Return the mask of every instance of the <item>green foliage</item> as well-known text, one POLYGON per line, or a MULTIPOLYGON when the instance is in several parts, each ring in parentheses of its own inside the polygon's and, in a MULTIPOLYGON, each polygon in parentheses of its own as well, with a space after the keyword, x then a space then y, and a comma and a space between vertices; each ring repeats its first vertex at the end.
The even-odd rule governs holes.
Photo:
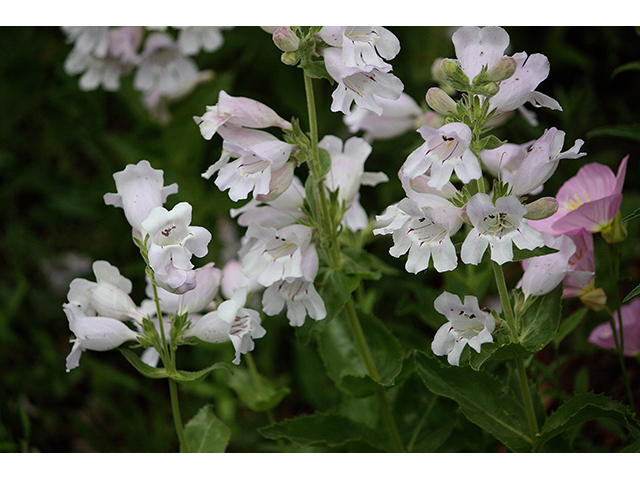
POLYGON ((185 436, 189 453, 221 453, 225 451, 231 436, 231 430, 221 421, 214 415, 212 405, 204 405, 192 419, 185 425, 185 436))

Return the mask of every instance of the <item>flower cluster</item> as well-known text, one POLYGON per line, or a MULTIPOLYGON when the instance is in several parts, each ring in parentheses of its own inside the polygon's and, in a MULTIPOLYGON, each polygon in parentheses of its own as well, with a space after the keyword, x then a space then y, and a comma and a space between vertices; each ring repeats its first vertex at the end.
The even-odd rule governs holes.
POLYGON ((398 100, 404 87, 401 81, 391 73, 392 67, 384 60, 391 60, 398 54, 400 47, 398 39, 388 30, 382 27, 356 26, 347 27, 323 27, 318 35, 328 46, 321 51, 328 73, 337 83, 337 87, 332 96, 333 100, 331 110, 348 114, 352 103, 380 115, 383 110, 376 100, 380 98, 398 100))
POLYGON ((246 308, 247 288, 237 284, 233 274, 227 277, 212 262, 196 269, 191 261, 193 255, 202 258, 208 253, 208 244, 212 237, 207 229, 190 225, 192 209, 190 204, 182 202, 167 211, 163 206, 169 194, 177 193, 177 184, 164 186, 163 172, 152 168, 148 161, 144 160, 135 165, 129 165, 122 171, 114 174, 117 192, 104 195, 105 204, 122 208, 132 228, 134 241, 140 248, 147 265, 148 278, 147 297, 138 307, 129 295, 132 289, 132 283, 120 274, 117 268, 104 261, 96 261, 93 266, 96 282, 78 278, 71 282, 64 309, 69 321, 69 327, 75 336, 73 349, 67 360, 67 371, 78 366, 81 352, 88 349, 101 351, 116 348, 128 341, 138 342, 148 347, 142 357, 144 362, 155 367, 161 357, 162 342, 185 343, 194 338, 213 343, 232 342, 237 353, 233 363, 239 363, 241 353, 246 353, 254 348, 253 340, 266 334, 257 311, 246 308), (159 343, 149 342, 148 322, 153 326, 152 338, 163 332, 165 338, 159 343), (220 301, 221 284, 227 284, 228 300, 220 301), (184 317, 180 328, 174 328, 178 317, 184 317))
POLYGON ((120 90, 120 77, 133 74, 134 88, 144 94, 143 102, 153 116, 164 122, 170 118, 165 102, 184 96, 197 85, 212 78, 212 71, 201 71, 192 57, 201 51, 214 52, 223 45, 222 30, 228 27, 177 27, 173 29, 160 27, 123 26, 119 27, 97 26, 61 27, 69 42, 74 44, 64 64, 65 72, 70 75, 80 75, 79 85, 82 90, 95 90, 101 86, 108 91, 120 90))

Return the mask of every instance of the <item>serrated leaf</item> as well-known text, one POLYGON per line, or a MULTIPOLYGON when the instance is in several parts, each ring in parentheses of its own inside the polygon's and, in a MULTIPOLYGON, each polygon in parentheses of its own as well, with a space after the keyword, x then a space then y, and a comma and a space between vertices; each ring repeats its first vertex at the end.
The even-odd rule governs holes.
POLYGON ((636 439, 640 438, 640 425, 630 408, 602 395, 597 395, 593 393, 586 393, 572 397, 568 400, 549 416, 544 424, 536 441, 536 446, 541 445, 559 434, 572 427, 597 418, 608 418, 626 427, 636 439))
POLYGON ((558 285, 553 291, 538 297, 532 302, 524 313, 519 316, 517 321, 519 325, 519 343, 532 353, 535 353, 541 350, 551 341, 557 332, 561 314, 562 285, 558 285))
POLYGON ((168 372, 166 368, 162 368, 152 367, 142 362, 141 358, 132 351, 121 347, 120 351, 123 355, 143 376, 154 379, 170 378, 180 383, 196 383, 202 381, 212 371, 216 369, 226 369, 231 372, 231 368, 228 364, 220 362, 212 365, 204 369, 194 372, 190 371, 178 370, 175 372, 168 372))
POLYGON ((423 352, 416 352, 416 362, 417 370, 426 387, 434 393, 451 399, 456 402, 467 419, 479 426, 503 443, 506 447, 515 452, 521 452, 530 451, 532 442, 524 410, 515 393, 511 388, 503 384, 495 377, 483 371, 474 371, 469 368, 447 366, 437 359, 423 352))
POLYGON ((320 295, 324 301, 327 314, 325 318, 325 322, 329 321, 341 312, 347 302, 350 298, 352 293, 358 288, 360 280, 356 275, 349 275, 337 270, 328 269, 322 277, 322 285, 319 291, 320 295))
MULTIPOLYGON (((376 388, 376 381, 370 376, 367 366, 360 353, 360 349, 347 314, 343 311, 320 331, 317 336, 319 352, 327 370, 328 375, 340 389, 354 396, 365 396, 374 393, 376 388)), ((383 322, 372 315, 361 311, 357 311, 358 318, 370 353, 379 376, 378 383, 384 386, 391 386, 402 369, 405 353, 401 344, 393 335, 383 322)))
POLYGON ((278 386, 273 382, 259 373, 253 375, 249 370, 239 367, 234 369, 234 375, 228 378, 227 382, 228 386, 234 390, 242 402, 254 411, 266 411, 271 409, 278 405, 290 392, 289 388, 285 386, 278 386))
POLYGON ((207 404, 201 408, 198 412, 186 425, 184 431, 187 448, 190 453, 224 453, 231 437, 231 429, 213 414, 213 405, 207 404))
POLYGON ((339 446, 351 441, 361 440, 369 442, 378 437, 378 433, 360 424, 338 415, 330 413, 317 413, 313 415, 298 417, 265 427, 259 428, 258 432, 267 438, 275 440, 284 438, 301 446, 323 443, 331 447, 339 446))

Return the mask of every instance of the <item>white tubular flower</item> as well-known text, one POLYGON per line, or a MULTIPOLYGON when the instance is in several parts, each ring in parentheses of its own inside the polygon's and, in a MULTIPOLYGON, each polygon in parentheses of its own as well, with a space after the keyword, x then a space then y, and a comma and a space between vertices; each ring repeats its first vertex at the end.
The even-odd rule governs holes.
POLYGON ((147 217, 152 208, 162 206, 166 201, 168 196, 178 192, 178 187, 176 183, 163 187, 163 171, 153 169, 147 160, 142 160, 137 165, 130 164, 122 171, 113 174, 118 193, 108 193, 104 195, 105 204, 124 209, 125 216, 133 228, 135 237, 142 239, 142 223, 147 217))
POLYGON ((565 132, 552 127, 545 132, 527 151, 513 178, 509 181, 512 195, 519 196, 534 192, 539 192, 544 184, 556 170, 560 160, 579 158, 587 154, 578 152, 584 142, 578 138, 572 148, 565 152, 561 152, 564 144, 565 132))
POLYGON ((97 316, 88 316, 83 313, 79 306, 71 304, 64 304, 63 308, 69 322, 69 327, 76 338, 72 340, 73 346, 71 351, 66 360, 66 371, 68 372, 79 365, 79 361, 83 351, 88 350, 104 351, 116 348, 127 341, 135 341, 137 338, 137 334, 122 322, 113 318, 97 316))
POLYGON ((217 131, 220 126, 226 124, 251 128, 265 128, 276 126, 286 130, 292 130, 292 124, 279 116, 272 109, 261 103, 251 99, 243 97, 233 97, 229 95, 224 91, 220 91, 218 102, 215 106, 207 106, 205 114, 201 117, 194 117, 195 122, 199 125, 202 136, 209 141, 217 131))
POLYGON ((563 235, 558 237, 554 237, 546 232, 542 232, 543 237, 546 245, 559 251, 548 255, 534 257, 523 261, 522 264, 524 271, 520 284, 525 295, 525 299, 531 296, 540 296, 550 292, 558 285, 562 283, 570 268, 569 261, 576 251, 576 245, 570 237, 563 235))
POLYGON ((459 366, 459 360, 464 348, 467 344, 477 352, 481 353, 481 344, 493 342, 492 333, 495 328, 495 320, 491 314, 480 308, 476 296, 464 296, 464 304, 460 301, 459 297, 448 292, 443 292, 435 301, 434 305, 436 310, 449 320, 436 332, 432 345, 433 353, 439 356, 447 355, 448 363, 454 366, 459 366))
POLYGON ((108 54, 110 39, 110 27, 106 26, 62 26, 61 28, 67 37, 67 42, 74 42, 74 48, 84 53, 89 53, 99 58, 103 58, 108 54))
POLYGON ((470 129, 466 124, 455 122, 444 125, 440 129, 435 129, 427 125, 422 126, 418 131, 425 141, 423 145, 411 153, 407 158, 402 168, 405 174, 412 178, 425 173, 430 172, 429 186, 440 189, 446 185, 454 171, 460 180, 465 183, 481 177, 481 171, 479 161, 469 148, 472 134, 470 129))
POLYGON ((274 199, 264 202, 254 198, 238 209, 231 209, 230 212, 232 218, 238 217, 237 223, 241 226, 246 227, 253 223, 266 227, 273 227, 277 229, 289 225, 296 223, 305 216, 302 209, 305 193, 304 187, 299 178, 294 176, 290 185, 281 195, 274 199))
POLYGON ((320 320, 326 317, 326 309, 323 301, 315 288, 313 281, 309 281, 302 279, 296 279, 292 281, 282 280, 273 284, 266 289, 262 298, 263 311, 268 315, 275 315, 281 312, 286 302, 287 312, 286 316, 289 320, 291 326, 303 326, 307 315, 316 320, 320 320))
POLYGON ((259 284, 256 277, 247 278, 242 272, 242 264, 237 260, 229 260, 222 269, 222 275, 220 289, 222 296, 226 299, 230 299, 235 291, 242 287, 246 287, 248 293, 258 291, 264 288, 263 286, 259 284))
POLYGON ((247 292, 246 288, 239 288, 230 299, 220 304, 218 309, 203 316, 185 333, 185 337, 194 337, 209 343, 224 343, 231 340, 236 353, 233 363, 240 364, 240 356, 254 349, 254 339, 264 337, 266 330, 261 326, 259 313, 255 310, 244 308, 247 292))
POLYGON ((424 113, 415 100, 403 92, 398 99, 393 100, 381 97, 377 99, 377 103, 382 107, 382 115, 377 115, 369 110, 360 107, 354 106, 344 118, 344 122, 348 127, 351 134, 360 131, 364 131, 364 138, 369 142, 378 139, 389 139, 397 137, 418 127, 424 113))
POLYGON ((183 26, 179 28, 178 40, 177 40, 180 51, 186 55, 197 55, 202 49, 206 52, 213 52, 219 49, 222 45, 224 41, 221 31, 221 27, 213 26, 183 26))
POLYGON ((346 67, 354 67, 364 70, 370 67, 383 71, 389 71, 392 67, 381 59, 392 60, 400 52, 400 44, 396 36, 385 27, 357 26, 348 26, 346 27, 324 27, 318 34, 326 43, 334 47, 342 48, 341 58, 346 67))
POLYGON ((397 258, 409 251, 408 258, 405 267, 408 272, 415 274, 428 268, 431 256, 432 256, 435 269, 439 272, 454 270, 457 265, 457 257, 454 246, 450 237, 453 232, 450 231, 448 223, 437 221, 433 208, 427 206, 422 208, 417 205, 409 198, 405 198, 395 206, 388 208, 384 215, 376 217, 378 221, 382 223, 381 227, 374 229, 373 234, 383 234, 392 233, 394 244, 389 251, 391 255, 397 258))
POLYGON ((180 51, 178 45, 171 36, 165 33, 156 32, 147 37, 139 65, 134 76, 134 89, 145 92, 157 91, 162 95, 171 95, 198 77, 198 68, 194 60, 183 55, 180 51))
POLYGON ((489 69, 503 57, 505 50, 509 44, 509 36, 505 30, 499 27, 490 26, 482 28, 474 26, 467 26, 456 30, 452 37, 456 55, 461 69, 466 74, 470 81, 479 74, 484 66, 489 69))
POLYGON ((142 315, 129 295, 132 289, 131 281, 121 275, 118 269, 105 261, 96 261, 93 265, 93 269, 97 282, 92 282, 85 279, 77 278, 70 283, 69 290, 67 297, 69 303, 78 306, 85 315, 98 315, 113 318, 117 320, 125 320, 132 319, 138 322, 142 322, 142 315))
POLYGON ((271 187, 272 171, 280 170, 285 166, 293 149, 293 145, 279 140, 274 136, 264 131, 232 126, 219 126, 218 133, 224 138, 222 157, 201 176, 208 179, 216 172, 219 173, 214 183, 223 191, 229 189, 229 195, 232 200, 237 201, 247 198, 250 191, 254 196, 271 194, 271 187))
POLYGON ((377 96, 393 100, 398 99, 404 88, 403 83, 391 73, 385 72, 369 67, 364 70, 354 67, 347 67, 341 60, 342 49, 330 47, 322 50, 328 74, 339 84, 332 95, 333 101, 330 109, 335 112, 339 111, 347 115, 353 102, 358 106, 372 111, 378 115, 382 114, 383 110, 376 100, 377 96))
POLYGON ((471 264, 479 264, 488 245, 491 249, 491 259, 500 265, 513 260, 513 243, 520 249, 532 250, 545 244, 540 232, 528 225, 524 217, 526 209, 515 196, 499 197, 494 204, 488 194, 477 193, 469 201, 466 206, 466 212, 474 228, 470 231, 462 245, 461 258, 464 263, 471 264))
POLYGON ((248 244, 241 251, 243 268, 242 269, 243 274, 250 278, 256 276, 259 283, 266 287, 282 279, 303 277, 303 263, 308 260, 303 256, 303 252, 315 253, 315 249, 308 249, 312 236, 312 228, 301 225, 292 225, 276 230, 275 228, 263 227, 257 224, 251 224, 248 229, 246 237, 256 239, 252 244, 248 244))
POLYGON ((318 143, 319 147, 327 150, 331 156, 331 168, 325 179, 325 184, 330 191, 338 191, 338 203, 344 202, 346 211, 342 222, 351 230, 355 231, 365 228, 368 224, 368 216, 359 203, 359 190, 361 185, 374 186, 381 182, 388 181, 386 174, 379 172, 373 173, 364 171, 364 164, 372 149, 371 145, 361 138, 357 137, 351 137, 343 144, 342 140, 332 135, 327 135, 318 143))
POLYGON ((202 227, 190 227, 192 208, 188 202, 180 202, 170 212, 162 207, 154 207, 150 212, 146 220, 142 222, 142 226, 149 235, 150 241, 148 248, 149 265, 156 274, 156 280, 160 283, 163 279, 163 275, 170 275, 172 280, 178 280, 182 275, 181 271, 187 276, 182 284, 176 286, 174 281, 170 281, 165 285, 161 284, 162 288, 167 288, 175 293, 184 293, 184 291, 176 291, 183 285, 193 280, 191 288, 195 288, 195 272, 192 279, 186 273, 192 270, 191 256, 204 257, 208 251, 207 246, 212 237, 210 232, 202 227))
MULTIPOLYGON (((158 295, 162 312, 170 314, 198 313, 205 310, 214 299, 219 292, 222 275, 222 271, 214 266, 213 262, 195 270, 195 281, 196 287, 181 295, 175 294, 163 289, 158 290, 158 295)), ((153 289, 149 279, 148 280, 146 291, 148 297, 153 298, 153 289)))

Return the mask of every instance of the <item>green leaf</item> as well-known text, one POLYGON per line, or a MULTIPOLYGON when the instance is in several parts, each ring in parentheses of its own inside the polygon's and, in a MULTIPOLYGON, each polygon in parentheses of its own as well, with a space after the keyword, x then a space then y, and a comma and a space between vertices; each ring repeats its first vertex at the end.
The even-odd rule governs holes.
POLYGON ((614 70, 611 75, 611 79, 612 79, 618 74, 625 71, 629 71, 640 70, 640 61, 633 61, 635 62, 630 62, 626 64, 622 65, 614 70))
POLYGON ((322 277, 322 286, 318 292, 324 301, 327 314, 324 321, 328 322, 342 311, 346 303, 351 297, 352 292, 358 288, 360 280, 356 275, 349 275, 337 270, 328 269, 322 277))
POLYGON ((629 221, 633 220, 636 218, 640 217, 640 207, 633 212, 622 219, 622 223, 626 225, 629 221))
POLYGON ((342 416, 330 413, 315 413, 317 414, 289 419, 279 423, 257 429, 258 432, 267 438, 275 440, 284 438, 301 446, 322 443, 332 447, 339 446, 351 441, 363 441, 370 442, 380 436, 378 433, 358 423, 352 421, 342 416))
POLYGON ((343 256, 343 261, 344 269, 350 274, 356 275, 364 279, 377 280, 384 274, 389 275, 397 274, 397 270, 383 262, 380 258, 364 250, 348 249, 342 250, 343 256))
POLYGON ((312 78, 318 78, 316 79, 324 78, 328 79, 333 85, 334 81, 333 79, 328 73, 325 66, 324 61, 311 61, 299 66, 304 69, 306 75, 312 78))
POLYGON ((572 427, 597 418, 607 418, 621 424, 627 428, 636 439, 640 438, 640 425, 629 407, 614 401, 602 395, 597 395, 593 393, 586 393, 572 397, 568 400, 549 416, 544 424, 536 441, 536 447, 543 444, 552 438, 572 427))
POLYGON ((271 409, 278 405, 290 392, 289 388, 285 386, 278 386, 269 379, 258 373, 254 376, 248 369, 238 367, 233 370, 234 374, 228 378, 227 383, 236 393, 241 401, 253 411, 266 411, 271 409))
POLYGON ((123 348, 118 349, 123 355, 140 373, 146 377, 154 379, 170 378, 180 383, 196 383, 202 381, 212 370, 221 368, 231 371, 231 368, 228 364, 221 362, 214 364, 204 369, 194 372, 190 371, 178 370, 175 372, 168 372, 165 367, 160 368, 152 367, 144 363, 137 354, 129 349, 123 348))
POLYGON ((207 404, 201 408, 195 416, 186 424, 184 432, 189 453, 224 453, 231 437, 231 429, 213 414, 213 405, 207 404))
POLYGON ((518 262, 529 258, 551 254, 558 252, 559 250, 549 247, 545 246, 536 248, 533 250, 521 250, 514 246, 513 251, 513 262, 518 262))
POLYGON ((584 318, 588 310, 588 307, 583 307, 572 314, 563 321, 561 323, 557 333, 556 334, 553 339, 553 343, 558 347, 562 340, 574 330, 584 318))
POLYGON ((639 294, 640 294, 640 284, 637 286, 624 298, 623 303, 625 303, 633 298, 639 294))
MULTIPOLYGON (((376 388, 374 379, 370 376, 367 366, 360 354, 360 349, 346 311, 344 311, 331 321, 317 335, 319 351, 329 376, 340 389, 351 395, 358 396, 366 396, 374 393, 376 388)), ((379 376, 378 383, 384 386, 391 386, 402 369, 405 352, 402 346, 382 321, 370 314, 358 310, 357 313, 362 332, 379 376)))
POLYGON ((520 343, 528 350, 533 353, 540 351, 553 339, 557 331, 560 320, 561 312, 562 285, 558 285, 552 292, 538 297, 531 303, 524 313, 520 315, 517 321, 520 327, 519 336, 520 343))
POLYGON ((508 343, 498 343, 494 341, 493 343, 486 343, 481 346, 481 352, 479 353, 472 349, 469 349, 470 355, 470 360, 469 364, 471 368, 477 371, 488 361, 501 361, 514 359, 520 356, 527 356, 531 354, 520 344, 508 343))
POLYGON ((616 126, 610 126, 597 128, 589 131, 586 136, 587 138, 591 138, 599 136, 608 136, 622 138, 640 142, 640 125, 620 125, 616 126))
POLYGON ((521 452, 530 451, 532 442, 524 410, 515 393, 509 386, 503 384, 495 377, 483 371, 476 372, 468 368, 446 366, 439 360, 422 352, 416 352, 416 362, 417 370, 426 387, 435 394, 450 398, 456 402, 467 419, 481 427, 500 441, 508 448, 515 452, 521 452))
POLYGON ((430 453, 437 451, 451 435, 459 420, 459 415, 456 403, 446 398, 434 394, 427 389, 418 375, 413 373, 401 386, 394 400, 393 412, 403 442, 409 453, 415 452, 430 453))

